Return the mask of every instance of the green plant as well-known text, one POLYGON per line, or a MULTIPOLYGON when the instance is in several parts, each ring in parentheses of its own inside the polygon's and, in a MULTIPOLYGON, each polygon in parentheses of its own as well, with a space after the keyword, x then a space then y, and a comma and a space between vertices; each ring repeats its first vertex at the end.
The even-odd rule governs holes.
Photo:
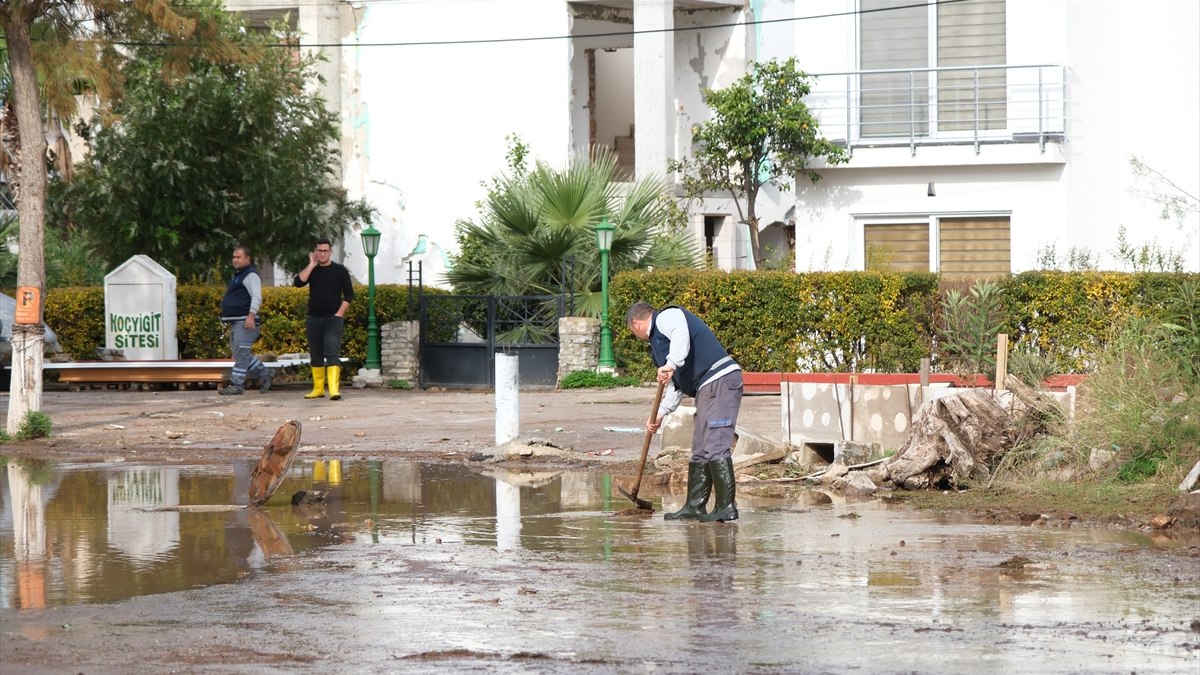
POLYGON ((1132 245, 1127 239, 1125 226, 1121 225, 1118 230, 1117 248, 1113 253, 1114 257, 1128 269, 1137 272, 1155 271, 1160 272, 1182 272, 1184 267, 1184 251, 1173 248, 1164 248, 1159 244, 1153 241, 1139 245, 1132 245))
POLYGON ((1161 452, 1137 455, 1125 462, 1118 471, 1115 480, 1124 483, 1137 483, 1156 476, 1167 458, 1165 453, 1161 452))
POLYGON ((1050 354, 1046 354, 1029 345, 1023 345, 1016 348, 1010 353, 1008 361, 1008 373, 1018 378, 1027 385, 1036 390, 1044 388, 1044 383, 1047 378, 1061 372, 1061 366, 1057 358, 1050 354))
POLYGON ((460 251, 446 277, 457 293, 484 295, 558 295, 566 292, 574 296, 573 316, 599 316, 601 312, 600 257, 593 228, 605 218, 616 226, 609 259, 610 277, 624 270, 697 266, 700 258, 690 233, 667 226, 672 195, 661 179, 647 178, 619 190, 617 176, 618 164, 615 154, 597 151, 593 156, 576 156, 561 170, 539 161, 530 172, 518 171, 494 179, 478 218, 456 222, 456 235, 460 251))
POLYGON ((300 39, 286 24, 273 25, 265 32, 247 30, 236 16, 207 1, 188 4, 189 10, 212 16, 219 26, 218 35, 204 38, 226 40, 254 52, 254 58, 232 60, 193 58, 185 71, 162 77, 170 53, 159 44, 162 34, 147 34, 126 49, 132 58, 118 68, 125 90, 112 115, 96 114, 84 128, 89 141, 88 161, 79 165, 72 181, 56 186, 49 212, 59 223, 72 222, 87 228, 96 250, 111 263, 121 262, 131 251, 149 255, 184 281, 206 280, 236 244, 244 244, 290 271, 305 266, 313 240, 323 236, 338 239, 358 224, 370 222, 376 212, 362 199, 353 199, 331 176, 338 172, 339 118, 314 90, 321 56, 272 47, 300 39))
POLYGON ((1004 325, 1005 314, 1001 299, 1002 290, 999 284, 982 280, 974 283, 966 295, 957 289, 948 290, 941 301, 941 323, 938 329, 940 356, 944 366, 961 375, 972 376, 978 372, 993 378, 995 373, 995 342, 1004 325))
POLYGON ((52 428, 51 418, 46 414, 42 412, 33 410, 29 410, 19 425, 15 440, 27 440, 46 437, 50 435, 52 428))
POLYGON ((756 267, 761 267, 765 257, 759 236, 759 219, 756 210, 757 195, 766 184, 790 190, 803 176, 816 183, 821 177, 810 165, 819 158, 831 167, 849 160, 847 151, 826 139, 819 133, 819 123, 804 101, 810 92, 812 77, 800 70, 794 57, 783 61, 773 59, 750 64, 748 72, 729 86, 720 90, 707 89, 703 93, 705 103, 712 112, 712 118, 696 126, 692 138, 692 158, 668 162, 668 171, 681 173, 684 192, 691 199, 714 193, 731 196, 737 212, 737 221, 748 225, 751 249, 756 267))
POLYGON ((562 389, 605 388, 627 387, 640 385, 640 380, 634 377, 620 376, 609 373, 582 370, 574 371, 561 379, 558 386, 562 389))
POLYGON ((1079 406, 1070 433, 1062 438, 1060 446, 1066 448, 1106 448, 1115 452, 1115 479, 1126 482, 1140 480, 1159 475, 1174 476, 1200 452, 1200 394, 1188 395, 1184 386, 1185 375, 1179 354, 1164 350, 1154 333, 1152 320, 1133 318, 1118 327, 1113 338, 1096 355, 1096 367, 1080 390, 1079 406))
POLYGON ((413 387, 412 383, 405 379, 391 379, 387 381, 387 387, 391 389, 404 390, 411 390, 413 387))
POLYGON ((1184 386, 1194 394, 1200 393, 1200 283, 1192 279, 1184 279, 1168 297, 1165 303, 1163 323, 1159 325, 1158 335, 1164 349, 1182 356, 1179 363, 1184 379, 1184 386))

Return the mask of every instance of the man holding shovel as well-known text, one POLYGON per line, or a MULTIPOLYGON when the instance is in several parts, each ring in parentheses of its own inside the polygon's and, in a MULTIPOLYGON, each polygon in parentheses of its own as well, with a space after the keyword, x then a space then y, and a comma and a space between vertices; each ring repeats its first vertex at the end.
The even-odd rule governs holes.
POLYGON ((742 369, 720 343, 709 327, 695 315, 677 306, 669 306, 658 312, 647 302, 637 302, 627 311, 626 324, 634 336, 649 343, 652 360, 658 368, 657 381, 668 384, 656 414, 647 424, 647 431, 656 432, 666 415, 678 408, 685 395, 695 398, 696 411, 691 460, 689 464, 686 502, 681 510, 663 515, 668 520, 732 521, 738 518, 735 500, 736 487, 732 457, 732 444, 743 391, 742 369), (713 489, 716 493, 716 502, 713 512, 707 514, 705 506, 713 489))

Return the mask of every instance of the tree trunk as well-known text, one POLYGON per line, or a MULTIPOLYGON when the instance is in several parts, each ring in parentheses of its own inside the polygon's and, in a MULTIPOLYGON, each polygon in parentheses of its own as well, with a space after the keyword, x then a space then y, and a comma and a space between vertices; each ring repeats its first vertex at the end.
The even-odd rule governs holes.
POLYGON ((750 237, 751 249, 755 270, 760 269, 764 258, 761 252, 761 247, 759 235, 759 220, 755 215, 747 219, 747 224, 750 237))
MULTIPOLYGON (((754 269, 760 269, 764 258, 762 253, 759 235, 759 220, 756 207, 757 197, 760 191, 760 187, 752 178, 748 178, 744 185, 747 203, 745 220, 750 236, 751 252, 754 263, 754 269)), ((757 170, 758 163, 756 162, 743 169, 757 170)), ((754 174, 745 174, 749 177, 754 174)))
MULTIPOLYGON (((25 3, 12 3, 0 13, 5 32, 12 83, 12 96, 18 130, 19 147, 8 149, 19 159, 9 180, 15 195, 20 224, 17 287, 33 287, 40 290, 39 297, 44 298, 44 222, 46 187, 46 141, 41 120, 38 84, 30 47, 30 29, 36 9, 25 3)), ((28 412, 40 410, 42 399, 42 378, 44 331, 41 324, 42 310, 39 306, 38 324, 14 324, 12 334, 12 365, 11 390, 6 430, 10 434, 15 434, 28 412)))

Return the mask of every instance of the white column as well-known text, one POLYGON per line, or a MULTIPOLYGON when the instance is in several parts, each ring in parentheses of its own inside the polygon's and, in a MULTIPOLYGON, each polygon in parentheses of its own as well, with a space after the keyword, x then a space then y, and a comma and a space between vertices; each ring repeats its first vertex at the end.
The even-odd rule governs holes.
POLYGON ((665 174, 668 159, 673 159, 672 149, 675 143, 674 86, 674 65, 673 0, 634 0, 634 22, 635 132, 635 176, 639 178, 665 174))
POLYGON ((495 433, 497 446, 510 442, 519 435, 519 357, 515 354, 497 354, 495 369, 495 433))

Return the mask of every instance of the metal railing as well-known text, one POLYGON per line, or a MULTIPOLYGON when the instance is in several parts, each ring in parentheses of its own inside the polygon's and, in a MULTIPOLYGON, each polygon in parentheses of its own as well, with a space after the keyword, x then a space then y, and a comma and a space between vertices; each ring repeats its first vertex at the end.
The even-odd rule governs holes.
POLYGON ((1054 65, 988 66, 872 70, 812 74, 816 80, 806 101, 811 111, 819 118, 824 137, 848 148, 908 146, 915 156, 918 147, 936 145, 973 145, 978 155, 982 145, 990 143, 1038 143, 1043 153, 1047 142, 1062 141, 1065 131, 1066 105, 1066 67, 1054 65))

